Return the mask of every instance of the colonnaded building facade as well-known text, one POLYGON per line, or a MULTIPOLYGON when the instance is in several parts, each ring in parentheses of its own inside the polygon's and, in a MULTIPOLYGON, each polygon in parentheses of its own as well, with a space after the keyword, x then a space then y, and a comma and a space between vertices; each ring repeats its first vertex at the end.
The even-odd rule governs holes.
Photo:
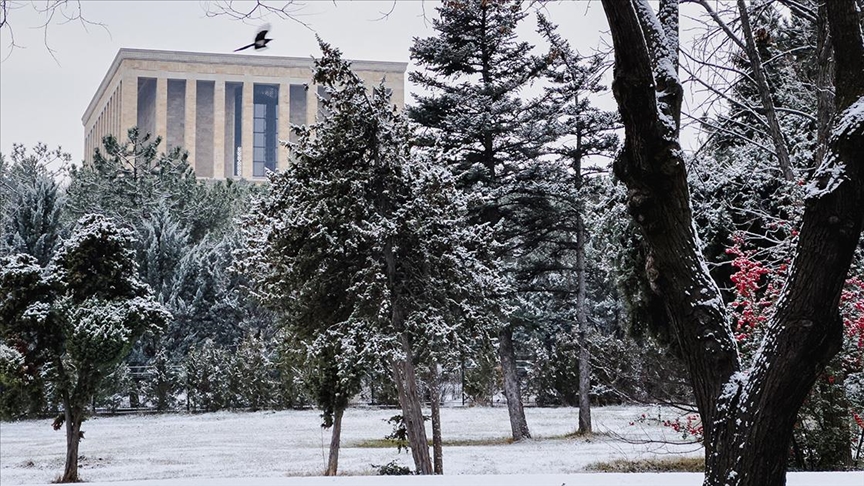
MULTIPOLYGON (((92 162, 94 152, 105 135, 111 134, 121 140, 125 139, 127 129, 137 125, 141 134, 148 133, 162 137, 161 152, 180 146, 188 151, 190 163, 199 178, 225 179, 230 178, 263 179, 267 170, 276 170, 288 162, 288 151, 278 141, 293 138, 289 129, 292 124, 301 125, 313 122, 319 110, 318 95, 323 93, 322 87, 311 86, 312 58, 262 56, 255 54, 218 54, 132 49, 120 49, 82 118, 85 136, 85 162, 92 162)), ((369 87, 383 82, 392 92, 392 102, 399 107, 404 106, 404 78, 407 62, 352 61, 352 68, 369 87)))

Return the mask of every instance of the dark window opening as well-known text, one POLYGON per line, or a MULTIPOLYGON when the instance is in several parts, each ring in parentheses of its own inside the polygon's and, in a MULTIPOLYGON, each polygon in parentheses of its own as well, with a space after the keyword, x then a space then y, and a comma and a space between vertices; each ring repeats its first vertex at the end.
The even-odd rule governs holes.
POLYGON ((255 84, 253 92, 253 177, 263 177, 267 170, 275 171, 278 151, 278 85, 271 85, 255 84))
POLYGON ((233 176, 238 177, 242 176, 242 133, 243 103, 242 99, 243 91, 243 83, 237 82, 226 82, 226 140, 230 140, 230 143, 226 144, 228 152, 227 157, 231 164, 230 172, 233 176))

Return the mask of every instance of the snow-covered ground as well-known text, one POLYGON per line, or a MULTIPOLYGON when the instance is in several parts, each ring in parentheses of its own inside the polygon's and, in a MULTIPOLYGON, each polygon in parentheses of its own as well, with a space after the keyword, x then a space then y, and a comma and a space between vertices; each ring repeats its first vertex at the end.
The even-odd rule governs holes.
MULTIPOLYGON (((295 484, 308 486, 360 484, 399 485, 407 478, 311 478, 291 478, 287 476, 316 476, 324 469, 329 435, 320 428, 319 411, 298 411, 97 417, 85 422, 86 439, 81 444, 81 478, 91 482, 167 479, 171 481, 137 481, 123 485, 190 486, 205 478, 258 478, 251 480, 207 481, 208 486, 234 485, 263 486, 295 484)), ((515 444, 502 443, 510 435, 506 408, 443 408, 442 421, 444 441, 463 441, 444 448, 444 466, 446 475, 494 475, 535 474, 537 481, 526 478, 493 481, 496 486, 512 483, 560 486, 564 484, 632 484, 614 475, 593 474, 600 482, 575 481, 586 465, 598 461, 677 455, 700 455, 698 446, 647 443, 646 440, 681 439, 668 429, 650 421, 641 423, 637 419, 644 413, 656 418, 659 409, 643 407, 607 407, 594 409, 595 436, 588 438, 564 438, 576 428, 578 409, 526 409, 528 421, 535 439, 515 444)), ((0 481, 2 485, 50 483, 63 469, 64 433, 53 431, 48 420, 0 423, 0 481)), ((374 475, 373 464, 385 464, 393 460, 411 466, 410 454, 390 448, 358 447, 361 441, 381 439, 392 430, 385 420, 399 411, 373 408, 350 408, 344 416, 340 472, 347 475, 374 475)), ((637 482, 637 476, 626 476, 637 484, 700 485, 699 475, 665 475, 662 481, 637 482)), ((437 483, 421 478, 411 478, 412 484, 428 485, 484 484, 487 480, 464 476, 437 483)), ((815 483, 801 475, 791 475, 789 485, 824 484, 821 479, 815 483)), ((855 486, 864 485, 864 472, 848 477, 855 486)), ((843 475, 831 475, 831 486, 843 486, 843 475)), ((672 411, 663 411, 663 419, 675 417, 672 411)))

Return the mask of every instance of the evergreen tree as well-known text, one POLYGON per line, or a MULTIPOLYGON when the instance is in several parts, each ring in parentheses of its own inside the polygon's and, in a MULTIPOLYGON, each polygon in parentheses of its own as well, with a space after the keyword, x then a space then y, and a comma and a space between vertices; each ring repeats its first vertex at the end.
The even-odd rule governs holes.
MULTIPOLYGON (((44 267, 48 265, 56 250, 66 229, 60 218, 64 203, 63 194, 50 171, 49 164, 58 162, 63 163, 68 162, 70 157, 59 149, 50 150, 43 144, 38 144, 29 152, 21 145, 15 144, 10 157, 0 154, 0 226, 0 256, 22 253, 34 256, 39 266, 44 267)), ((23 373, 0 373, 0 386, 2 390, 0 401, 0 416, 17 417, 23 414, 34 415, 45 412, 50 405, 43 377, 38 372, 38 368, 29 366, 22 369, 23 373)))
POLYGON ((55 255, 47 268, 40 267, 34 256, 19 253, 0 260, 0 293, 7 296, 0 305, 0 332, 5 348, 14 349, 26 365, 39 367, 53 387, 63 407, 63 413, 53 422, 56 430, 66 423, 67 443, 66 467, 61 480, 65 483, 78 481, 78 445, 82 436, 81 425, 102 379, 112 372, 129 351, 134 343, 145 331, 159 329, 171 316, 154 299, 148 286, 139 280, 132 250, 133 239, 130 232, 117 226, 108 218, 98 215, 85 215, 78 222, 70 238, 55 255))
MULTIPOLYGON (((546 59, 531 54, 532 45, 516 39, 516 28, 527 15, 520 1, 475 2, 467 1, 446 1, 438 9, 439 18, 433 20, 436 37, 415 40, 410 56, 424 71, 410 73, 410 79, 430 93, 415 96, 416 106, 409 108, 409 115, 427 130, 421 133, 425 143, 439 148, 442 152, 442 161, 453 173, 459 189, 474 196, 471 217, 476 224, 490 224, 495 229, 494 241, 502 245, 497 257, 506 261, 511 268, 517 265, 522 249, 519 237, 528 233, 515 221, 521 212, 549 204, 544 194, 531 194, 530 189, 544 172, 536 170, 535 163, 554 136, 549 121, 549 105, 538 100, 522 101, 523 90, 542 76, 546 68, 546 59)), ((498 342, 513 438, 519 440, 530 437, 523 409, 513 341, 513 322, 501 322, 498 342)))
POLYGON ((161 302, 166 303, 170 302, 172 289, 181 260, 189 249, 189 239, 187 230, 175 219, 171 215, 167 208, 163 205, 141 222, 137 237, 137 259, 142 279, 153 289, 161 302))
MULTIPOLYGON (((271 176, 271 192, 258 202, 245 227, 249 242, 243 267, 252 277, 261 300, 281 312, 290 330, 313 348, 313 356, 323 359, 322 376, 341 394, 340 401, 356 393, 366 371, 386 362, 394 375, 418 474, 432 473, 415 371, 418 342, 463 338, 471 333, 481 339, 500 310, 483 304, 502 292, 502 285, 473 249, 486 235, 484 227, 466 229, 463 225, 465 203, 458 195, 448 174, 421 157, 411 157, 412 134, 405 118, 392 106, 384 85, 373 87, 370 93, 337 50, 322 42, 323 57, 315 61, 315 82, 325 87, 324 115, 313 128, 295 127, 299 140, 292 148, 294 161, 283 173, 271 176)), ((326 410, 335 403, 328 398, 318 405, 326 410)), ((334 421, 334 435, 340 424, 334 421)))
POLYGON ((276 384, 275 379, 275 368, 271 357, 272 351, 260 336, 250 333, 239 345, 232 358, 232 381, 237 384, 234 392, 239 406, 249 408, 253 411, 269 408, 273 403, 276 384))
POLYGON ((155 355, 150 361, 150 368, 145 386, 145 391, 148 401, 155 407, 157 411, 163 412, 173 409, 176 403, 176 394, 179 388, 179 378, 174 368, 174 364, 169 359, 169 355, 164 347, 160 347, 155 355))
MULTIPOLYGON (((172 360, 180 361, 192 345, 210 337, 222 346, 235 346, 243 336, 243 327, 259 328, 268 326, 267 314, 258 311, 258 306, 241 295, 242 279, 228 271, 237 241, 233 220, 245 209, 252 194, 261 190, 252 185, 226 181, 213 182, 197 181, 183 150, 178 147, 168 153, 158 153, 160 138, 153 139, 132 127, 124 142, 107 135, 103 140, 103 147, 97 149, 92 163, 72 170, 68 206, 70 217, 90 211, 111 215, 135 229, 138 236, 136 256, 141 278, 153 288, 159 299, 175 315, 161 339, 172 360)), ((131 363, 144 365, 152 358, 158 347, 156 338, 138 344, 129 358, 131 363)))
POLYGON ((188 410, 211 411, 216 411, 230 405, 229 377, 230 365, 229 354, 223 349, 215 345, 212 340, 206 339, 201 343, 194 346, 186 355, 184 361, 185 386, 188 410))
POLYGON ((70 217, 77 218, 86 213, 98 213, 105 214, 136 227, 159 210, 162 205, 167 206, 176 218, 186 223, 196 215, 188 213, 190 199, 195 197, 197 181, 187 161, 187 155, 178 148, 167 154, 158 154, 159 137, 152 141, 149 134, 140 134, 137 128, 129 128, 126 140, 118 140, 112 134, 103 138, 103 147, 96 149, 92 163, 79 167, 72 167, 70 184, 67 190, 70 217))
POLYGON ((70 156, 57 149, 52 151, 42 144, 38 144, 29 154, 22 145, 14 145, 8 166, 3 169, 0 175, 0 190, 3 216, 0 220, 0 253, 26 253, 36 257, 40 265, 46 266, 52 257, 64 230, 61 215, 64 204, 63 194, 53 176, 49 171, 48 164, 55 161, 66 162, 70 161, 70 156))

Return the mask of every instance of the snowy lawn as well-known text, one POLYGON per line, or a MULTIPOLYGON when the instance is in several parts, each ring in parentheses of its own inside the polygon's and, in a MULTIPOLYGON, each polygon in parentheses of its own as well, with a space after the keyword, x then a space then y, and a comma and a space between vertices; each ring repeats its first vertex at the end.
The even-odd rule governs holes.
MULTIPOLYGON (((246 485, 251 486, 349 484, 402 485, 406 478, 312 478, 289 479, 285 476, 316 476, 324 470, 329 435, 320 428, 319 411, 150 415, 142 416, 97 417, 85 422, 86 437, 81 446, 83 480, 95 482, 164 479, 173 480, 140 483, 152 486, 192 486, 201 480, 179 480, 174 478, 261 478, 246 480, 207 481, 209 486, 246 485)), ((630 475, 621 480, 621 475, 591 474, 601 482, 575 480, 583 475, 556 476, 583 471, 588 464, 599 461, 702 454, 697 446, 633 442, 649 439, 680 439, 668 429, 652 422, 630 424, 644 413, 656 417, 659 409, 643 407, 607 407, 594 409, 595 436, 588 438, 565 437, 576 428, 578 409, 526 409, 528 421, 535 439, 515 444, 505 443, 510 430, 506 408, 468 408, 446 407, 441 411, 444 442, 444 468, 447 475, 535 474, 538 481, 512 478, 515 484, 570 484, 613 485, 639 484, 700 485, 699 474, 666 474, 661 481, 656 475, 630 475)), ((51 430, 51 420, 0 423, 0 483, 4 485, 48 483, 63 471, 64 433, 51 430)), ((365 441, 373 443, 392 431, 386 419, 399 412, 395 409, 351 408, 344 415, 340 472, 347 475, 374 475, 373 464, 385 464, 393 460, 411 466, 410 454, 397 452, 395 447, 357 447, 365 441)), ((412 485, 480 484, 488 481, 466 476, 437 483, 423 478, 410 478, 412 485)), ((851 475, 831 475, 831 486, 864 485, 864 472, 851 475)), ((789 485, 828 484, 815 476, 791 475, 789 485)), ((675 418, 673 411, 664 411, 662 419, 675 418)), ((510 483, 500 479, 492 481, 498 486, 510 483)))

